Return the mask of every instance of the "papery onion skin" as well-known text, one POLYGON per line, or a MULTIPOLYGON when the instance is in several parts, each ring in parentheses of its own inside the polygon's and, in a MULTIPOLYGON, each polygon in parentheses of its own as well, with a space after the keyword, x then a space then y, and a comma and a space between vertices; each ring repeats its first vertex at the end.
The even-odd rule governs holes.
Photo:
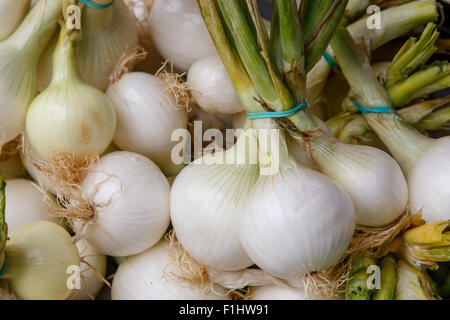
POLYGON ((239 236, 248 255, 257 265, 270 274, 285 279, 293 279, 311 272, 325 270, 338 262, 347 248, 353 235, 356 219, 353 204, 350 198, 341 187, 331 180, 318 172, 299 166, 291 158, 290 165, 283 165, 277 174, 269 176, 261 176, 252 190, 244 215, 242 215, 239 236))
POLYGON ((182 164, 175 164, 172 160, 172 149, 177 142, 171 142, 171 136, 176 129, 187 129, 187 113, 185 109, 177 107, 173 98, 166 91, 161 81, 153 75, 140 72, 134 72, 123 75, 121 79, 110 85, 107 91, 107 96, 112 100, 117 116, 117 128, 114 137, 114 143, 121 149, 138 153, 147 156, 159 166, 167 176, 175 175, 185 166, 182 164))
POLYGON ((204 110, 211 113, 231 114, 243 111, 240 101, 230 79, 222 62, 218 55, 213 55, 213 56, 201 59, 194 63, 189 70, 187 80, 193 96, 198 106, 204 110))
POLYGON ((111 295, 113 300, 217 300, 228 299, 225 289, 218 286, 210 287, 208 283, 199 284, 187 282, 177 278, 176 268, 169 255, 169 242, 163 239, 160 243, 146 251, 138 255, 126 258, 119 266, 113 281, 111 295))
POLYGON ((65 229, 53 223, 45 221, 35 221, 22 226, 9 236, 10 238, 7 243, 6 252, 8 258, 4 276, 7 280, 12 290, 20 299, 29 300, 62 300, 67 298, 72 290, 67 285, 70 274, 66 272, 71 265, 76 267, 80 265, 80 258, 76 246, 74 245, 71 237, 65 229))
POLYGON ((158 242, 164 234, 169 224, 169 200, 170 186, 166 178, 157 166, 147 158, 141 155, 129 152, 121 151, 111 153, 103 157, 94 166, 83 181, 80 187, 84 197, 92 203, 95 213, 93 217, 82 227, 78 222, 75 226, 77 233, 88 240, 98 251, 111 256, 127 256, 137 254, 146 250, 158 242))
MULTIPOLYGON (((182 170, 173 183, 171 195, 171 220, 178 239, 188 253, 197 261, 202 264, 219 270, 232 271, 243 269, 253 264, 245 252, 239 239, 238 232, 239 216, 244 213, 243 203, 248 196, 250 189, 258 177, 258 166, 254 164, 248 164, 236 165, 226 161, 222 164, 205 164, 209 161, 213 162, 211 155, 206 155, 202 158, 199 158, 182 170)), ((220 157, 230 155, 234 149, 245 141, 240 138, 235 146, 225 152, 218 152, 216 159, 220 157)))
POLYGON ((402 170, 392 157, 383 151, 369 146, 343 144, 337 141, 318 139, 313 139, 311 149, 312 156, 320 166, 322 172, 337 182, 350 196, 354 204, 358 224, 365 226, 384 226, 390 224, 406 212, 408 200, 408 187, 402 170))
POLYGON ((57 223, 57 219, 54 218, 46 211, 43 200, 44 195, 32 181, 23 179, 14 179, 10 180, 7 180, 6 197, 7 198, 5 215, 8 226, 8 232, 12 233, 20 227, 28 223, 35 221, 47 221, 57 223))
POLYGON ((196 61, 200 59, 214 54, 216 50, 201 16, 197 5, 196 0, 155 0, 152 9, 149 21, 150 32, 154 42, 158 50, 164 57, 172 62, 176 68, 182 71, 188 71, 189 67, 196 61))
POLYGON ((427 222, 450 220, 450 189, 449 185, 450 179, 450 137, 445 137, 434 141, 427 153, 420 158, 409 171, 408 178, 411 210, 415 213, 421 212, 423 219, 427 222))
POLYGON ((0 2, 0 15, 2 18, 0 24, 0 40, 6 39, 18 26, 22 21, 28 11, 30 4, 30 0, 4 0, 0 2))

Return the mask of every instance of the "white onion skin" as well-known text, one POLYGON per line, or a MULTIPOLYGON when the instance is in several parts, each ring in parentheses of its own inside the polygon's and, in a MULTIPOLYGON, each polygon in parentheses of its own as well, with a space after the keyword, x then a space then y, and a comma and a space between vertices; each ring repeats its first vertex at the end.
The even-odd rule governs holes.
POLYGON ((2 18, 0 21, 0 41, 8 38, 19 25, 27 13, 30 5, 30 0, 2 0, 0 3, 0 15, 2 18))
POLYGON ((165 58, 170 60, 179 71, 188 71, 189 67, 196 61, 200 59, 214 54, 216 50, 199 11, 196 0, 155 0, 152 9, 149 21, 150 34, 158 50, 165 58))
POLYGON ((212 56, 205 58, 199 60, 192 65, 189 70, 187 80, 189 86, 192 90, 193 97, 198 106, 205 111, 212 113, 231 114, 243 111, 239 98, 220 58, 217 54, 212 56))
MULTIPOLYGON (((77 58, 79 69, 84 81, 102 91, 107 89, 109 82, 109 78, 116 64, 125 52, 138 44, 138 29, 133 15, 122 0, 116 0, 112 6, 106 9, 101 10, 85 6, 82 13, 82 23, 83 39, 77 47, 77 58)), ((106 0, 97 0, 96 3, 101 4, 107 4, 112 1, 106 0)))
POLYGON ((131 152, 120 151, 111 153, 101 158, 94 166, 80 185, 83 196, 91 201, 94 206, 95 213, 82 230, 79 223, 75 224, 77 233, 91 243, 98 251, 111 256, 127 256, 137 254, 146 250, 158 242, 164 234, 169 224, 169 202, 170 186, 166 178, 157 166, 152 161, 145 157, 131 152))
POLYGON ((82 278, 81 283, 81 289, 74 289, 68 299, 81 300, 90 300, 96 297, 105 283, 99 278, 98 274, 103 277, 105 277, 107 265, 107 257, 96 250, 89 242, 84 239, 80 239, 75 243, 82 260, 80 267, 80 274, 82 278), (83 262, 86 261, 89 265, 83 262))
POLYGON ((45 209, 43 201, 43 194, 32 181, 23 179, 13 179, 11 180, 7 180, 6 193, 6 199, 7 197, 5 215, 8 226, 8 232, 12 233, 20 227, 30 222, 37 221, 47 221, 57 223, 57 219, 52 217, 45 209))
POLYGON ((311 151, 322 172, 335 181, 348 193, 354 203, 357 220, 357 224, 365 226, 383 226, 393 222, 406 211, 408 202, 408 186, 404 175, 400 167, 392 157, 383 151, 369 146, 343 144, 337 141, 313 140, 311 151))
POLYGON ((174 100, 166 91, 160 80, 152 75, 140 72, 134 72, 125 75, 119 80, 108 88, 107 95, 113 103, 117 117, 117 126, 113 141, 120 149, 135 152, 144 155, 156 163, 167 176, 174 176, 185 166, 181 164, 174 164, 171 157, 172 149, 178 142, 171 142, 172 133, 177 129, 187 129, 187 110, 177 107, 174 100))
POLYGON ((169 242, 163 239, 160 243, 141 254, 127 258, 121 262, 113 280, 111 294, 113 300, 217 300, 228 299, 225 289, 215 286, 213 290, 219 294, 210 291, 209 285, 205 282, 201 287, 172 277, 169 273, 177 273, 169 255, 169 242))
POLYGON ((424 155, 417 160, 408 172, 408 179, 410 203, 411 209, 413 213, 422 212, 422 218, 427 222, 450 220, 450 188, 449 184, 450 180, 450 137, 446 137, 435 140, 433 140, 430 147, 424 155))
POLYGON ((313 170, 299 166, 292 158, 289 165, 282 165, 278 173, 271 176, 260 176, 253 189, 246 207, 245 214, 241 216, 240 233, 240 238, 245 249, 250 258, 263 270, 277 277, 285 279, 293 279, 311 272, 325 270, 338 261, 344 253, 348 246, 353 235, 356 219, 352 201, 342 188, 325 176, 313 170))
POLYGON ((247 197, 252 184, 256 181, 258 174, 258 165, 246 165, 238 166, 230 164, 198 164, 202 161, 208 160, 208 155, 198 159, 182 170, 173 183, 171 195, 171 220, 178 239, 184 248, 195 260, 204 265, 223 271, 234 271, 246 268, 253 264, 245 252, 239 239, 238 232, 239 217, 243 212, 243 200, 247 197))

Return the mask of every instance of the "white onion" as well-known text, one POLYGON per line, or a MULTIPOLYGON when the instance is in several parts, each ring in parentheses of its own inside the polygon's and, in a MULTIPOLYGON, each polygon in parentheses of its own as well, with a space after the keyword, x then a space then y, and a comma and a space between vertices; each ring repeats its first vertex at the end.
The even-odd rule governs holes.
POLYGON ((322 172, 342 186, 352 199, 355 209, 358 224, 368 226, 383 226, 393 222, 405 212, 408 201, 408 187, 402 170, 390 155, 376 148, 367 146, 343 144, 336 140, 321 139, 317 141, 313 139, 311 151, 314 158, 320 166, 322 172))
POLYGON ((246 254, 238 237, 238 225, 239 217, 243 212, 243 200, 248 196, 249 190, 258 177, 258 165, 250 164, 248 159, 243 159, 242 165, 234 164, 233 153, 245 144, 245 140, 241 136, 236 145, 224 152, 216 153, 217 158, 223 157, 227 160, 222 164, 214 164, 213 156, 209 154, 199 158, 182 170, 173 183, 171 195, 171 220, 178 239, 184 248, 195 260, 204 265, 220 270, 231 271, 243 269, 253 264, 246 254))
POLYGON ((48 221, 57 223, 57 219, 51 217, 45 209, 43 201, 43 194, 32 181, 23 179, 15 179, 11 180, 7 180, 6 193, 6 220, 8 224, 8 231, 12 233, 21 226, 34 221, 48 221))
POLYGON ((27 13, 30 5, 30 0, 2 0, 0 3, 0 15, 2 18, 0 21, 0 40, 6 39, 20 24, 27 13))
POLYGON ((450 177, 450 136, 436 140, 431 140, 429 148, 426 153, 415 162, 413 167, 409 170, 408 180, 411 210, 414 212, 422 212, 423 219, 428 222, 450 220, 450 189, 449 185, 450 177))
POLYGON ((290 288, 277 286, 267 286, 255 287, 251 289, 251 294, 249 300, 307 300, 306 294, 303 289, 290 288))
POLYGON ((80 289, 74 289, 68 299, 84 300, 88 300, 96 297, 104 285, 103 281, 99 279, 99 275, 105 278, 107 263, 107 257, 96 250, 89 242, 84 239, 80 239, 75 243, 81 258, 80 273, 81 278, 80 285, 81 285, 80 289))
POLYGON ((216 53, 215 55, 205 58, 199 60, 192 65, 189 70, 187 79, 189 86, 192 90, 192 94, 195 101, 199 107, 208 112, 213 113, 230 114, 240 112, 243 110, 240 101, 223 64, 219 56, 216 53))
POLYGON ((198 284, 189 283, 176 278, 176 269, 171 260, 169 254, 169 242, 163 239, 160 243, 141 254, 127 258, 120 264, 113 281, 111 295, 113 300, 213 300, 226 299, 227 297, 225 290, 215 285, 212 292, 208 283, 198 284))
POLYGON ((80 223, 76 223, 76 230, 79 235, 87 239, 98 251, 111 256, 127 256, 140 253, 157 243, 164 234, 169 224, 169 201, 170 185, 160 169, 151 161, 143 156, 134 153, 121 151, 111 153, 101 158, 94 166, 83 181, 80 187, 85 199, 92 204, 95 212, 92 218, 82 227, 80 223))
POLYGON ((317 172, 299 165, 292 158, 288 158, 287 147, 280 138, 280 164, 279 171, 273 175, 260 176, 248 197, 248 202, 245 208, 245 214, 241 216, 239 235, 242 243, 249 257, 263 270, 277 277, 284 279, 294 279, 312 272, 325 270, 333 265, 341 258, 348 246, 353 235, 356 219, 353 204, 350 198, 341 187, 325 176, 317 172))
POLYGON ((176 143, 171 141, 172 132, 177 129, 185 129, 187 125, 187 117, 186 110, 176 106, 174 99, 166 91, 161 81, 157 78, 149 74, 138 72, 124 74, 117 82, 110 85, 107 91, 107 95, 113 103, 117 116, 117 127, 114 138, 114 143, 121 149, 138 153, 147 156, 159 166, 168 177, 177 174, 184 164, 174 164, 171 157, 172 149, 176 143))
POLYGON ((183 71, 187 71, 194 62, 200 59, 211 55, 216 52, 215 48, 199 11, 196 0, 155 0, 150 16, 149 25, 152 38, 159 52, 167 59, 173 62, 174 66, 183 71))

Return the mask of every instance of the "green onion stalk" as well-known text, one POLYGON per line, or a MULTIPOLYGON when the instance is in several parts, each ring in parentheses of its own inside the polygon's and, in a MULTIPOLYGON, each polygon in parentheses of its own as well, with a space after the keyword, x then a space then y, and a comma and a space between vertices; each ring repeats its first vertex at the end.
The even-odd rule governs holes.
POLYGON ((426 222, 446 220, 450 219, 450 188, 448 188, 448 182, 450 178, 450 138, 446 137, 438 139, 432 139, 423 135, 404 120, 395 110, 386 90, 377 79, 369 63, 364 56, 349 33, 345 28, 338 28, 331 42, 332 46, 342 70, 352 89, 357 96, 360 103, 372 112, 364 114, 365 118, 374 131, 388 148, 403 170, 407 178, 409 187, 409 199, 412 212, 417 212, 421 211, 426 222), (371 111, 375 107, 383 107, 389 111, 380 113, 371 111))
MULTIPOLYGON (((347 27, 348 30, 355 40, 359 40, 363 41, 371 51, 375 50, 395 39, 405 35, 430 22, 434 22, 438 20, 438 6, 435 0, 418 0, 382 10, 379 17, 382 24, 380 29, 369 29, 367 25, 370 18, 366 17, 361 18, 347 27)), ((324 88, 328 76, 332 68, 325 58, 321 58, 319 62, 309 71, 308 78, 308 99, 313 104, 318 100, 324 88)), ((327 51, 331 58, 335 59, 335 54, 330 46, 327 51)))

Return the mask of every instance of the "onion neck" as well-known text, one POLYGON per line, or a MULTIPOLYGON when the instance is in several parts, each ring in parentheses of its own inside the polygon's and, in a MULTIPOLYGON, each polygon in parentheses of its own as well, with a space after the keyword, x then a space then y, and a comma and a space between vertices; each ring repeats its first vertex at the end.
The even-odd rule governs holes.
POLYGON ((388 148, 406 175, 412 168, 417 160, 427 153, 434 140, 423 135, 415 129, 410 126, 400 117, 396 113, 382 114, 377 114, 373 113, 365 116, 370 125, 383 142, 388 148))
POLYGON ((76 55, 75 46, 80 37, 80 32, 73 30, 69 30, 64 27, 61 30, 56 48, 54 52, 53 63, 53 72, 52 83, 69 80, 82 80, 76 60, 76 55))
POLYGON ((17 49, 19 53, 25 53, 29 56, 32 55, 33 59, 37 60, 44 49, 47 42, 49 41, 57 27, 58 21, 62 16, 62 0, 42 0, 37 4, 36 4, 15 32, 6 40, 2 44, 9 46, 13 46, 17 49))
MULTIPOLYGON (((85 27, 87 26, 90 29, 104 28, 105 26, 109 26, 113 20, 115 7, 117 6, 117 0, 114 4, 109 7, 104 9, 100 9, 92 8, 88 6, 84 6, 83 10, 82 19, 82 26, 85 27)), ((105 5, 109 4, 112 0, 95 0, 94 3, 101 5, 105 5)), ((92 32, 92 30, 89 31, 92 32)))

